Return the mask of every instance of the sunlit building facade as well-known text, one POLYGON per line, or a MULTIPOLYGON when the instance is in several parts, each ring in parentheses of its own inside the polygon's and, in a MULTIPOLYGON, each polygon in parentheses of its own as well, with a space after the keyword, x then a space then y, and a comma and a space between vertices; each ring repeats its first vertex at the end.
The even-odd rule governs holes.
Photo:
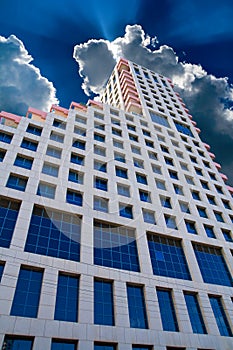
POLYGON ((0 115, 0 349, 11 350, 223 350, 233 349, 233 290, 232 286, 233 266, 233 205, 232 200, 233 188, 225 184, 227 177, 221 173, 221 166, 214 161, 214 154, 210 152, 210 146, 202 142, 198 127, 169 79, 122 58, 113 71, 99 102, 91 100, 85 105, 72 102, 69 109, 53 105, 49 113, 30 108, 24 118, 3 111, 0 115))

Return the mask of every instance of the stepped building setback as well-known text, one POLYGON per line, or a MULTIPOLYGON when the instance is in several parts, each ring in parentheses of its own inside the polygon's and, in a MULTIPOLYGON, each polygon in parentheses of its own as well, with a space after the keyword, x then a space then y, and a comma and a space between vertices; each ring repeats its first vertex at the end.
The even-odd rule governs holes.
POLYGON ((202 142, 199 129, 179 95, 174 90, 171 80, 125 59, 120 59, 112 73, 99 101, 89 100, 86 106, 72 101, 69 109, 54 105, 48 113, 32 108, 22 117, 5 112, 0 112, 0 349, 5 350, 217 350, 233 350, 233 263, 233 188, 226 184, 227 180, 208 145, 202 142))

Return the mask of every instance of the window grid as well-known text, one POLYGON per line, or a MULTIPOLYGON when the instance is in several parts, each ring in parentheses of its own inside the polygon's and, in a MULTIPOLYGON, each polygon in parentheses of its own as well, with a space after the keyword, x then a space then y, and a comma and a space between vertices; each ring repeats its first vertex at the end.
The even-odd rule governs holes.
POLYGON ((225 261, 221 253, 220 249, 213 247, 195 244, 194 245, 194 250, 198 263, 204 282, 212 284, 222 285, 229 286, 233 286, 231 277, 225 261))
POLYGON ((140 328, 147 329, 148 327, 148 322, 146 312, 146 307, 144 297, 144 293, 143 288, 142 286, 128 285, 127 286, 128 308, 129 313, 130 325, 131 328, 140 328))
POLYGON ((43 272, 29 269, 21 267, 19 274, 14 297, 11 310, 11 315, 18 316, 36 318, 38 310, 43 274, 43 272))
POLYGON ((9 248, 14 230, 20 206, 20 203, 12 200, 10 199, 6 199, 2 197, 0 197, 0 220, 1 224, 0 229, 0 246, 2 247, 9 248))
POLYGON ((186 293, 184 293, 185 300, 188 311, 189 316, 193 331, 193 333, 206 334, 206 329, 203 318, 201 312, 200 305, 199 307, 198 299, 196 294, 186 293))
POLYGON ((59 274, 57 288, 57 292, 55 310, 54 319, 56 320, 73 322, 77 322, 78 318, 78 300, 79 282, 79 278, 74 276, 67 275, 60 273, 59 274))
POLYGON ((96 279, 94 282, 94 323, 97 324, 103 325, 114 326, 114 317, 113 296, 113 287, 112 282, 101 280, 96 279))
POLYGON ((186 260, 180 241, 170 238, 152 234, 148 233, 147 236, 150 255, 153 271, 154 275, 164 276, 182 279, 190 280, 191 278, 186 260))
POLYGON ((116 226, 100 222, 94 222, 94 263, 97 265, 122 269, 125 270, 135 271, 140 272, 137 248, 134 230, 124 227, 120 226, 116 226))
POLYGON ((53 211, 49 209, 35 206, 32 215, 25 246, 25 251, 43 255, 55 257, 70 260, 79 261, 80 257, 80 242, 81 220, 77 215, 53 211))
POLYGON ((178 324, 175 312, 175 310, 172 298, 172 294, 170 290, 167 290, 157 289, 157 294, 160 311, 163 328, 163 330, 168 331, 178 332, 179 331, 178 324))
POLYGON ((210 303, 216 320, 219 331, 222 336, 232 336, 232 332, 225 313, 222 302, 220 297, 210 296, 209 297, 210 303))

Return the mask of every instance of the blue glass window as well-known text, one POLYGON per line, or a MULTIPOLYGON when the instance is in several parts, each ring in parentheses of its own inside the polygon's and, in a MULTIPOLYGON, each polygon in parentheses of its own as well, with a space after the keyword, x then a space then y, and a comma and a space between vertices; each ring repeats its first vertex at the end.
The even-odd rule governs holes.
POLYGON ((178 230, 176 229, 178 229, 177 227, 175 218, 169 215, 166 215, 165 213, 164 217, 166 225, 169 228, 178 230))
POLYGON ((115 168, 116 176, 124 178, 128 178, 127 174, 127 170, 122 168, 117 167, 115 168))
POLYGON ((105 142, 105 136, 103 135, 99 135, 101 134, 94 133, 94 140, 101 142, 105 142))
POLYGON ((75 183, 83 184, 83 174, 81 173, 70 169, 69 172, 68 176, 68 180, 75 183))
POLYGON ((32 166, 33 162, 33 159, 22 156, 18 154, 15 160, 14 165, 17 166, 28 169, 30 170, 32 166))
POLYGON ((145 142, 146 146, 153 148, 154 148, 154 143, 152 141, 145 139, 145 142))
POLYGON ((122 136, 122 134, 121 130, 114 128, 112 128, 112 134, 120 137, 122 136))
POLYGON ((54 319, 57 320, 68 321, 73 322, 77 322, 78 318, 78 302, 79 282, 79 278, 74 276, 67 275, 60 273, 59 274, 57 288, 57 292, 55 310, 54 319))
POLYGON ((182 279, 189 280, 191 279, 188 267, 186 260, 180 241, 158 235, 147 233, 150 256, 154 274, 157 275, 170 277, 182 279))
POLYGON ((95 195, 94 200, 94 210, 96 210, 104 212, 108 212, 108 199, 103 198, 99 197, 96 197, 95 195))
POLYGON ((214 232, 214 230, 212 226, 204 225, 204 228, 207 235, 207 237, 212 238, 216 238, 214 232))
POLYGON ((214 173, 210 173, 209 171, 209 175, 212 180, 216 180, 216 177, 214 173))
POLYGON ((1 283, 1 279, 3 274, 4 267, 4 263, 0 262, 0 281, 1 283))
POLYGON ((144 168, 144 164, 143 160, 137 159, 134 158, 134 166, 138 168, 142 168, 143 169, 144 168))
POLYGON ((206 329, 203 318, 202 316, 200 307, 198 301, 197 295, 195 294, 188 293, 184 293, 184 295, 188 311, 189 316, 193 331, 193 333, 206 334, 206 329))
POLYGON ((49 209, 35 206, 32 215, 25 247, 25 251, 69 260, 79 261, 80 257, 80 242, 81 220, 77 215, 53 211, 49 209))
POLYGON ((173 183, 173 187, 176 194, 183 195, 183 190, 181 186, 174 184, 173 183))
POLYGON ((130 218, 128 219, 133 219, 133 217, 132 206, 126 204, 120 203, 119 206, 119 215, 123 217, 130 218))
POLYGON ((94 263, 98 265, 126 270, 135 271, 139 272, 140 270, 138 256, 137 247, 134 230, 126 227, 94 221, 94 263))
POLYGON ((222 229, 222 233, 224 237, 227 242, 233 242, 232 235, 231 237, 231 232, 228 230, 226 230, 222 229))
POLYGON ((50 140, 57 141, 55 142, 63 143, 64 141, 64 136, 63 134, 59 134, 53 131, 51 131, 50 138, 50 140))
POLYGON ((221 253, 220 249, 213 247, 195 244, 194 245, 194 250, 198 263, 204 282, 213 284, 229 286, 233 285, 231 276, 224 259, 221 253))
POLYGON ((178 177, 177 172, 170 170, 168 170, 169 174, 172 179, 174 179, 178 180, 178 177))
MULTIPOLYGON (((202 170, 198 168, 195 168, 196 174, 200 176, 204 175, 202 174, 202 170)), ((203 186, 203 188, 204 188, 204 187, 203 186)))
POLYGON ((148 328, 148 324, 146 311, 146 307, 144 298, 144 294, 143 287, 139 286, 131 285, 127 285, 128 308, 129 313, 130 327, 133 328, 142 328, 146 329, 148 328))
POLYGON ((200 200, 200 197, 199 192, 195 191, 191 191, 192 197, 192 198, 196 200, 200 200))
POLYGON ((113 146, 118 148, 123 149, 124 148, 123 143, 124 142, 119 141, 114 139, 113 142, 113 146))
POLYGON ((115 344, 103 343, 95 343, 94 346, 94 350, 116 350, 116 346, 115 344))
POLYGON ((38 311, 41 288, 43 275, 42 271, 33 270, 28 268, 21 268, 19 274, 17 284, 10 314, 16 316, 30 317, 34 318, 37 317, 37 313, 38 311))
POLYGON ((117 161, 124 163, 126 162, 125 157, 125 155, 117 152, 114 152, 114 159, 117 161))
POLYGON ((206 211, 206 209, 202 207, 197 207, 198 212, 200 216, 200 217, 207 218, 208 217, 206 211))
POLYGON ((54 127, 64 130, 66 129, 66 123, 62 121, 55 119, 54 118, 53 125, 54 127))
POLYGON ((180 208, 182 212, 186 213, 190 213, 190 209, 189 208, 188 203, 184 202, 179 202, 180 208))
MULTIPOLYGON (((86 134, 86 129, 80 128, 75 126, 74 129, 74 133, 79 134, 77 135, 84 136, 85 138, 86 134)), ((104 130, 104 125, 103 128, 102 130, 104 130)), ((99 126, 102 127, 102 125, 99 126)), ((96 125, 95 126, 96 128, 96 125)))
POLYGON ((231 209, 230 205, 228 200, 226 200, 222 199, 222 202, 225 208, 227 209, 231 209))
POLYGON ((210 204, 215 205, 216 205, 215 198, 213 196, 207 195, 207 198, 210 204))
POLYGON ((168 208, 172 208, 170 198, 168 197, 160 197, 161 205, 164 207, 168 208))
POLYGON ((32 151, 36 151, 37 149, 38 143, 30 140, 28 139, 23 139, 21 144, 21 148, 23 148, 28 149, 32 151))
POLYGON ((155 180, 156 184, 156 186, 157 188, 162 190, 166 190, 165 182, 161 180, 155 180))
POLYGON ((5 336, 2 349, 11 350, 32 350, 33 343, 33 339, 23 337, 11 336, 5 336))
POLYGON ((144 129, 142 129, 143 135, 146 136, 151 137, 151 133, 148 131, 144 129))
POLYGON ((58 176, 59 167, 53 164, 52 164, 45 162, 42 169, 42 173, 55 177, 59 177, 58 176))
POLYGON ((156 123, 166 127, 170 127, 169 122, 168 124, 167 118, 164 117, 153 113, 149 113, 151 114, 151 117, 152 121, 156 123))
POLYGON ((105 191, 109 190, 107 189, 107 185, 108 181, 105 179, 100 178, 96 177, 95 179, 95 183, 94 184, 95 188, 105 191))
POLYGON ((147 209, 144 209, 142 210, 144 222, 146 222, 154 225, 155 223, 156 225, 155 219, 154 212, 146 210, 147 209))
POLYGON ((22 176, 16 175, 10 174, 10 175, 7 182, 6 187, 8 187, 17 190, 21 191, 25 191, 28 179, 26 178, 20 177, 22 176))
POLYGON ((195 222, 190 221, 186 220, 184 220, 185 222, 186 227, 188 232, 192 234, 197 234, 196 225, 195 227, 195 222))
POLYGON ((46 153, 46 155, 48 155, 55 158, 60 159, 61 157, 62 150, 51 146, 48 146, 46 153))
POLYGON ((117 184, 117 188, 118 194, 126 197, 130 197, 130 191, 129 186, 124 185, 120 184, 117 184))
POLYGON ((210 296, 209 297, 209 298, 211 305, 217 324, 221 336, 232 336, 232 332, 229 324, 223 307, 222 302, 220 297, 210 296))
POLYGON ((173 165, 173 160, 169 158, 165 157, 164 156, 165 163, 168 165, 172 165, 173 167, 174 163, 173 165))
POLYGON ((113 295, 113 289, 112 282, 110 282, 102 280, 97 280, 97 278, 94 282, 94 323, 96 324, 114 326, 114 316, 113 295))
POLYGON ((42 129, 30 124, 29 124, 26 131, 35 135, 39 136, 41 135, 42 129))
POLYGON ((76 148, 78 148, 82 150, 85 150, 85 142, 83 141, 78 140, 74 140, 73 143, 73 145, 72 146, 76 148))
POLYGON ((180 123, 176 122, 174 122, 174 123, 176 127, 177 131, 183 134, 193 137, 193 135, 189 127, 180 123))
POLYGON ((152 346, 140 345, 133 345, 132 348, 132 350, 152 350, 152 346))
POLYGON ((140 174, 136 173, 136 178, 138 183, 141 183, 147 185, 147 179, 145 175, 140 174))
POLYGON ((79 206, 82 206, 83 204, 83 197, 81 193, 79 192, 74 191, 67 189, 66 198, 66 202, 72 204, 79 206))
POLYGON ((37 195, 44 197, 50 198, 53 199, 55 198, 55 195, 56 187, 53 185, 40 182, 37 189, 37 195))
MULTIPOLYGON (((135 131, 136 131, 136 127, 134 125, 128 124, 127 125, 128 130, 135 131)), ((149 136, 148 134, 147 136, 149 136)))
POLYGON ((107 163, 104 163, 100 161, 95 160, 94 163, 94 169, 99 171, 104 172, 106 173, 107 171, 107 163))
MULTIPOLYGON (((100 130, 104 131, 105 129, 105 125, 103 124, 99 124, 98 122, 94 122, 94 128, 100 130)), ((86 136, 85 134, 84 136, 86 136)))
POLYGON ((172 298, 172 292, 169 290, 163 290, 157 289, 157 294, 160 311, 163 328, 164 331, 170 331, 177 332, 179 331, 178 324, 175 312, 175 310, 172 298))
POLYGON ((20 207, 20 203, 3 197, 0 197, 0 223, 1 221, 0 230, 0 246, 2 247, 9 248, 14 230, 14 229, 18 215, 18 212, 20 207))
POLYGON ((79 155, 74 153, 71 153, 71 155, 70 162, 76 164, 80 165, 84 165, 84 156, 79 155))
POLYGON ((51 346, 51 350, 76 350, 77 348, 77 343, 72 341, 62 340, 58 339, 60 340, 52 340, 51 346))
POLYGON ((140 200, 142 201, 151 203, 151 198, 150 193, 142 190, 139 190, 139 192, 140 200))
POLYGON ((10 144, 13 136, 14 135, 10 134, 0 131, 0 142, 2 142, 10 144))
POLYGON ((220 222, 224 222, 222 215, 223 214, 219 212, 215 212, 214 210, 214 214, 216 218, 216 220, 220 222))
POLYGON ((168 148, 162 145, 160 145, 161 150, 166 153, 170 153, 169 152, 168 148))
POLYGON ((0 150, 0 162, 2 162, 5 156, 6 152, 5 150, 0 150))
POLYGON ((96 145, 94 145, 94 153, 100 156, 101 156, 105 157, 106 155, 106 149, 98 146, 96 145))

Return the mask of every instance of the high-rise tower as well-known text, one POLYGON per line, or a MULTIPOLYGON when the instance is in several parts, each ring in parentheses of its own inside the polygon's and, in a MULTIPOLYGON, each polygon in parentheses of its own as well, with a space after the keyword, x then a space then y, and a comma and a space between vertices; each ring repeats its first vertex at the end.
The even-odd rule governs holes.
POLYGON ((169 79, 122 58, 113 71, 100 102, 89 100, 86 106, 72 101, 69 110, 53 105, 49 114, 30 107, 25 118, 5 112, 0 113, 0 318, 0 349, 40 350, 64 350, 231 350, 233 346, 232 334, 233 324, 232 254, 233 250, 233 189, 225 184, 227 177, 220 172, 221 166, 215 162, 209 146, 201 141, 196 124, 169 79))

